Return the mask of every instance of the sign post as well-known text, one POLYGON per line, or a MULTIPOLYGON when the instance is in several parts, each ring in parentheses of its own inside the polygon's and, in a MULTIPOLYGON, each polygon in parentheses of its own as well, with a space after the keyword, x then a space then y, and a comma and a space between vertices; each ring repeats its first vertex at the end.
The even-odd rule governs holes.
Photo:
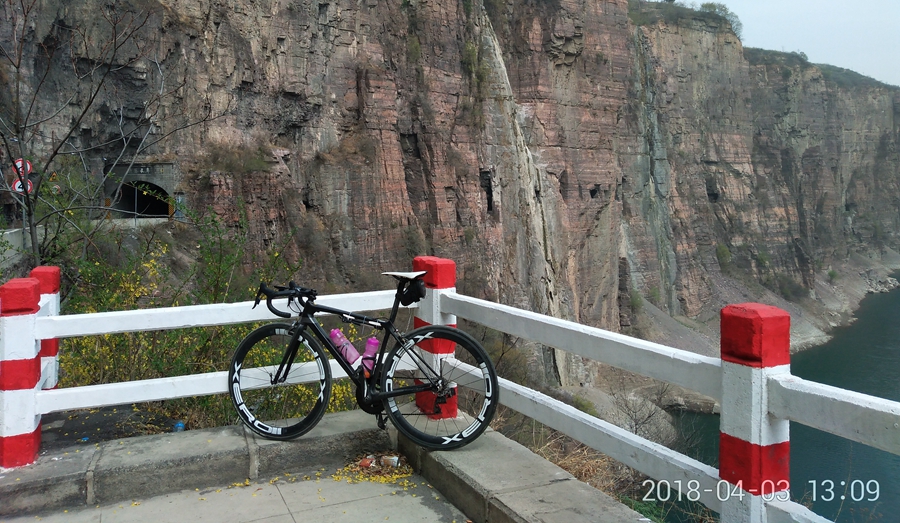
MULTIPOLYGON (((14 161, 16 177, 13 187, 14 192, 30 194, 33 190, 34 186, 31 180, 26 178, 33 171, 33 166, 31 162, 23 158, 19 158, 14 161), (25 183, 23 185, 23 179, 25 183)), ((26 234, 26 207, 22 206, 22 223, 23 247, 27 247, 26 234)))

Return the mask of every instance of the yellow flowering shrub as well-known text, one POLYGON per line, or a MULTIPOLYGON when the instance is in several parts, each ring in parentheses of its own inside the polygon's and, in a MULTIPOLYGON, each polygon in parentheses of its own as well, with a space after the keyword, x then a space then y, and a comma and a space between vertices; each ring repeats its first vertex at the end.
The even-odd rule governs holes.
MULTIPOLYGON (((104 248, 91 253, 78 265, 74 285, 62 307, 62 314, 88 313, 210 303, 224 303, 248 300, 255 295, 256 287, 249 285, 251 281, 287 281, 296 272, 298 263, 290 264, 274 248, 263 256, 244 257, 246 238, 227 230, 220 222, 213 218, 197 223, 202 233, 194 263, 178 276, 172 274, 172 245, 154 230, 142 231, 138 248, 129 248, 127 234, 110 235, 104 248), (249 276, 241 276, 249 265, 251 270, 249 276)), ((226 370, 236 346, 258 323, 161 331, 144 331, 73 338, 61 340, 60 361, 60 387, 68 387, 178 376, 226 370)), ((238 418, 227 394, 156 402, 146 407, 171 418, 182 419, 191 428, 237 423, 238 418)), ((336 386, 333 405, 346 405, 345 399, 352 396, 345 386, 336 386)))

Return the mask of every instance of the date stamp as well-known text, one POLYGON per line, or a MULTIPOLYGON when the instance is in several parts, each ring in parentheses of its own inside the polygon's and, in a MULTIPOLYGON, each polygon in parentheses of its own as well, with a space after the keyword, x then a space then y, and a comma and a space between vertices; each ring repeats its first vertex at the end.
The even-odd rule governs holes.
MULTIPOLYGON (((704 495, 714 495, 718 501, 723 502, 733 498, 742 499, 750 494, 743 489, 740 482, 736 485, 724 480, 717 481, 714 487, 704 486, 697 480, 690 480, 686 481, 680 480, 661 480, 647 479, 642 482, 642 486, 648 489, 641 500, 646 502, 693 501, 700 501, 704 495)), ((773 492, 773 496, 779 494, 789 499, 789 492, 773 492)), ((774 483, 770 491, 774 490, 774 483)))
MULTIPOLYGON (((730 499, 742 499, 746 496, 758 495, 765 501, 790 501, 791 497, 789 480, 764 481, 758 491, 754 489, 744 490, 741 482, 733 484, 725 480, 719 480, 714 487, 704 486, 697 480, 663 480, 647 479, 642 482, 642 486, 647 489, 642 499, 646 502, 693 501, 700 501, 704 495, 714 495, 718 501, 724 502, 730 499)), ((856 502, 867 501, 871 502, 878 501, 880 494, 880 483, 876 480, 835 481, 827 479, 825 480, 809 480, 807 484, 811 486, 811 501, 851 500, 856 502)))

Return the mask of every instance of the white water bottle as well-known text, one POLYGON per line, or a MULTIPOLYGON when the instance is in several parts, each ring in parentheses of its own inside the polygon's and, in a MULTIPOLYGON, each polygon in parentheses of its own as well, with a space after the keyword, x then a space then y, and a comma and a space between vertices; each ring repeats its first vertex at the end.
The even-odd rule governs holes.
POLYGON ((375 337, 369 337, 367 340, 364 352, 362 356, 362 363, 367 373, 373 369, 376 357, 380 344, 379 340, 375 337))
POLYGON ((340 329, 333 329, 330 333, 330 337, 332 341, 349 364, 351 368, 356 366, 360 359, 360 355, 356 349, 343 333, 340 329))

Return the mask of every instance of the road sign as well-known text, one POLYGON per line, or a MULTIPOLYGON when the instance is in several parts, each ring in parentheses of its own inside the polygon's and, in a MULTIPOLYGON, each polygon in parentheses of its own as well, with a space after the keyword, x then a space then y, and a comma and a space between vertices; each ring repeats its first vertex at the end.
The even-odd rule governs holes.
MULTIPOLYGON (((13 191, 20 193, 24 193, 22 181, 17 179, 13 185, 13 191)), ((26 180, 27 193, 31 193, 34 187, 31 180, 26 180)))
POLYGON ((21 173, 21 174, 25 176, 29 175, 32 171, 33 167, 31 162, 24 159, 20 158, 15 161, 15 165, 17 174, 21 173))

